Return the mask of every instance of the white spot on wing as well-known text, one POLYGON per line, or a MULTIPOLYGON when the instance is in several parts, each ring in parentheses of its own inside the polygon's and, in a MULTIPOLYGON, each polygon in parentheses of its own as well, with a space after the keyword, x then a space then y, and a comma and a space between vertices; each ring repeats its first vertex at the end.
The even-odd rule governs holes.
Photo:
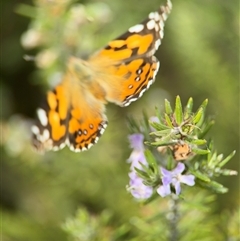
POLYGON ((42 125, 42 126, 46 126, 48 122, 48 120, 47 116, 46 111, 42 109, 38 109, 37 112, 38 117, 40 122, 42 125))
POLYGON ((153 79, 149 80, 149 81, 147 85, 147 89, 152 85, 153 81, 153 79))
POLYGON ((59 147, 57 146, 55 146, 51 149, 54 151, 58 151, 59 149, 59 147))
POLYGON ((148 29, 151 30, 155 28, 155 24, 156 24, 155 20, 151 19, 153 20, 151 20, 146 24, 148 29))
POLYGON ((160 35, 161 40, 162 39, 164 35, 163 29, 162 31, 161 29, 159 33, 160 35))
POLYGON ((160 29, 163 29, 164 27, 164 21, 160 21, 159 23, 160 29))
POLYGON ((131 33, 137 33, 141 32, 144 28, 144 25, 141 24, 137 24, 137 25, 130 27, 128 31, 131 33))
POLYGON ((142 73, 142 69, 138 69, 137 72, 138 76, 139 75, 142 73))
POLYGON ((61 143, 59 147, 61 149, 63 149, 65 147, 66 143, 61 143))
POLYGON ((94 145, 92 143, 88 144, 88 148, 87 146, 88 149, 92 147, 94 145))
POLYGON ((155 18, 155 14, 156 13, 152 12, 148 15, 149 19, 154 19, 155 18))
POLYGON ((155 12, 155 16, 154 17, 155 21, 159 21, 160 20, 160 16, 158 12, 155 12))
POLYGON ((156 69, 153 74, 153 78, 155 79, 155 78, 160 66, 160 62, 157 62, 156 65, 156 69))
POLYGON ((140 98, 146 90, 146 88, 144 89, 140 92, 139 97, 140 98))
POLYGON ((38 135, 40 131, 38 127, 35 125, 34 124, 31 128, 32 133, 36 135, 38 135))
POLYGON ((70 144, 68 137, 65 141, 65 144, 69 146, 70 144))
POLYGON ((43 134, 42 134, 45 141, 49 139, 50 135, 49 130, 45 129, 44 129, 43 134))
POLYGON ((137 83, 140 79, 140 77, 138 75, 135 79, 136 82, 137 80, 137 83))
POLYGON ((161 43, 161 40, 159 38, 155 43, 155 49, 156 51, 159 47, 161 43))
POLYGON ((166 13, 162 13, 162 16, 163 18, 165 22, 167 18, 167 14, 166 13))
POLYGON ((107 123, 105 123, 102 125, 104 129, 107 127, 107 123))
POLYGON ((105 130, 103 127, 100 131, 101 136, 104 132, 105 130))

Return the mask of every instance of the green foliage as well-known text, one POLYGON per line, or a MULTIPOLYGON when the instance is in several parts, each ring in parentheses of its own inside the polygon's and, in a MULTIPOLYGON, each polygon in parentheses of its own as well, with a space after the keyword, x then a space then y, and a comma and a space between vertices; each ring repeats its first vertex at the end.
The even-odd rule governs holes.
MULTIPOLYGON (((193 98, 189 99, 183 111, 181 100, 177 95, 175 103, 174 112, 168 100, 165 100, 165 113, 156 112, 158 117, 151 118, 155 120, 153 122, 150 117, 149 125, 142 126, 132 119, 130 121, 130 126, 131 130, 136 130, 145 135, 144 140, 151 140, 145 142, 149 147, 151 149, 145 151, 145 156, 148 166, 141 163, 141 170, 138 168, 135 169, 139 177, 143 179, 143 183, 154 188, 158 187, 161 183, 159 172, 159 166, 172 170, 176 165, 176 161, 184 161, 188 168, 188 171, 195 176, 195 180, 197 184, 204 188, 209 189, 217 193, 225 193, 229 190, 214 179, 221 175, 230 176, 237 175, 237 171, 225 169, 222 167, 227 164, 234 155, 235 151, 225 158, 223 158, 223 154, 217 155, 216 151, 213 148, 213 142, 210 142, 206 139, 199 139, 199 136, 203 137, 202 133, 207 134, 207 130, 209 130, 212 122, 205 121, 205 112, 208 101, 206 99, 194 113, 193 111, 193 98), (155 151, 149 152, 155 147, 161 154, 154 152, 155 151), (166 150, 170 150, 172 152, 167 152, 166 150)), ((141 123, 146 123, 147 116, 145 114, 141 123)))
POLYGON ((138 240, 147 241, 153 241, 160 238, 163 241, 171 240, 188 241, 196 240, 203 241, 221 241, 223 237, 223 233, 226 240, 229 238, 234 241, 239 239, 239 233, 237 232, 239 223, 238 212, 228 213, 223 214, 221 218, 221 222, 219 222, 219 217, 212 214, 212 209, 216 200, 215 196, 203 191, 196 190, 187 193, 188 198, 188 202, 177 201, 160 201, 154 202, 147 208, 147 212, 152 216, 144 219, 140 216, 134 216, 129 221, 120 227, 110 228, 109 227, 111 216, 108 212, 104 212, 99 216, 94 216, 82 208, 78 210, 75 217, 67 220, 63 227, 64 230, 69 234, 71 238, 70 240, 79 241, 90 241, 94 240, 98 241, 107 240, 119 241, 124 240, 134 241, 138 240), (182 231, 174 235, 178 239, 171 239, 171 238, 176 230, 172 229, 169 230, 169 222, 172 226, 174 211, 178 215, 177 220, 177 229, 182 231), (156 213, 155 210, 159 209, 160 206, 162 211, 156 213), (225 226, 222 226, 223 223, 229 223, 225 226))
MULTIPOLYGON (((193 105, 193 100, 190 98, 185 108, 185 111, 183 112, 181 101, 179 96, 177 96, 175 105, 175 109, 173 113, 169 102, 165 99, 165 110, 164 119, 160 117, 158 122, 154 122, 150 121, 150 125, 157 130, 150 134, 157 137, 157 141, 151 142, 149 144, 157 146, 163 146, 180 143, 181 141, 181 145, 186 143, 190 146, 193 151, 199 154, 207 154, 208 150, 197 149, 195 146, 202 145, 206 144, 206 140, 197 138, 202 132, 202 126, 204 118, 205 109, 207 104, 207 100, 202 103, 202 104, 196 112, 197 113, 193 113, 191 109, 193 105)), ((205 125, 203 129, 209 129, 209 125, 205 125)), ((163 116, 159 113, 157 113, 157 116, 163 116)))
MULTIPOLYGON (((168 223, 167 217, 172 216, 166 199, 160 203, 156 200, 145 206, 137 205, 126 192, 125 187, 128 181, 126 160, 129 154, 126 141, 127 132, 124 117, 128 114, 139 116, 144 107, 149 115, 154 115, 154 106, 162 107, 166 98, 171 100, 178 94, 184 101, 193 95, 196 105, 206 98, 210 100, 208 110, 216 120, 216 125, 211 130, 211 135, 215 140, 215 145, 225 156, 234 149, 239 150, 239 133, 238 82, 239 77, 238 38, 238 2, 234 0, 230 4, 226 1, 173 1, 173 11, 166 27, 165 36, 157 56, 161 63, 161 67, 155 83, 143 97, 126 109, 108 106, 109 127, 98 144, 87 153, 74 154, 66 150, 41 156, 33 152, 30 146, 30 127, 35 110, 43 97, 40 93, 40 89, 47 89, 54 85, 64 71, 66 58, 71 54, 83 57, 103 46, 131 26, 141 20, 165 1, 131 1, 107 0, 102 3, 94 1, 34 1, 26 0, 24 4, 16 0, 3 0, 1 15, 1 83, 1 145, 2 191, 1 195, 2 235, 3 240, 12 241, 75 240, 74 232, 65 226, 71 220, 91 225, 93 230, 107 240, 150 240, 169 240, 168 223), (77 215, 77 211, 82 205, 88 222, 77 215), (110 221, 105 221, 102 217, 105 212, 111 213, 110 221), (51 5, 62 3, 55 13, 51 5), (161 208, 166 213, 156 213, 161 208), (34 62, 24 61, 23 57, 34 62), (25 49, 21 46, 20 41, 24 44, 25 49)), ((181 232, 181 240, 203 240, 207 236, 206 240, 239 240, 239 210, 235 211, 239 201, 239 177, 232 177, 229 182, 221 178, 216 179, 229 188, 229 192, 214 199, 214 204, 208 200, 213 197, 209 192, 185 193, 185 202, 179 203, 182 216, 178 225, 181 232), (215 214, 209 211, 209 207, 216 209, 215 214)), ((212 169, 212 164, 221 166, 221 176, 232 172, 227 169, 237 169, 239 165, 239 151, 235 155, 232 162, 226 164, 226 170, 222 166, 228 159, 212 151, 204 159, 206 169, 197 165, 192 171, 203 174, 211 172, 218 177, 217 169, 212 169)), ((198 138, 204 139, 214 121, 209 121, 205 129, 203 124, 198 138)), ((192 103, 190 99, 186 108, 184 119, 188 119, 192 112, 192 103)), ((165 118, 170 125, 169 114, 175 112, 168 105, 165 118)), ((146 116, 141 126, 149 126, 146 116)), ((207 182, 203 177, 198 176, 203 185, 207 182)), ((153 159, 149 157, 149 165, 153 165, 153 159)))
POLYGON ((111 230, 107 231, 107 225, 109 221, 110 217, 110 214, 106 211, 101 214, 98 218, 91 215, 83 208, 77 210, 75 218, 68 218, 63 226, 63 229, 72 236, 72 240, 81 241, 91 241, 100 240, 104 241, 105 240, 110 240, 106 237, 109 237, 110 231, 111 230))
POLYGON ((235 155, 235 151, 234 151, 229 155, 225 158, 223 160, 223 154, 217 155, 217 153, 213 150, 212 143, 210 145, 210 151, 207 156, 207 159, 204 159, 200 161, 194 163, 194 166, 191 172, 198 177, 199 183, 201 186, 206 187, 215 191, 219 193, 224 193, 228 191, 228 189, 219 183, 218 183, 214 181, 211 182, 211 177, 217 177, 221 175, 229 176, 233 175, 237 175, 237 172, 233 170, 223 169, 222 168, 223 166, 229 162, 231 158, 235 155))

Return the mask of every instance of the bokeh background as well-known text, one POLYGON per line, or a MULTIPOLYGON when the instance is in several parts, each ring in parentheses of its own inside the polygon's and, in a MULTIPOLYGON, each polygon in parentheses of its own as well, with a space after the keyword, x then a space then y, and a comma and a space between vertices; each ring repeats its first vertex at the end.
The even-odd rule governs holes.
MULTIPOLYGON (((54 86, 56 78, 63 72, 66 56, 73 54, 82 57, 89 55, 112 39, 118 36, 131 26, 144 19, 147 14, 166 2, 155 0, 148 1, 131 0, 127 1, 115 0, 96 1, 98 0, 71 1, 78 8, 68 14, 72 5, 63 5, 68 1, 60 0, 64 4, 53 13, 44 4, 54 3, 54 1, 2 0, 1 15, 1 73, 1 176, 1 199, 3 240, 11 241, 18 240, 67 240, 66 233, 60 228, 66 219, 74 215, 78 207, 85 207, 93 213, 100 213, 104 210, 109 210, 113 215, 113 226, 122 224, 132 216, 138 215, 141 209, 126 191, 125 187, 128 183, 128 165, 126 161, 130 153, 127 137, 128 133, 126 117, 130 115, 140 119, 143 108, 150 115, 154 115, 155 105, 162 109, 165 97, 172 102, 178 94, 185 105, 189 97, 193 97, 196 109, 204 99, 209 98, 207 114, 217 121, 209 134, 215 143, 215 148, 226 156, 234 150, 238 151, 226 168, 239 170, 239 8, 237 0, 210 0, 173 1, 173 10, 165 26, 165 37, 156 55, 162 64, 154 85, 146 92, 142 98, 125 109, 108 103, 107 110, 109 126, 97 145, 93 147, 87 152, 77 154, 70 152, 67 148, 58 152, 50 152, 40 156, 32 150, 30 142, 30 127, 35 115, 35 111, 44 97, 45 90, 54 86), (27 35, 29 29, 39 29, 39 24, 45 31, 39 45, 35 47, 36 37, 27 35), (33 10, 34 3, 44 10, 39 15, 33 10), (62 34, 54 36, 56 29, 51 29, 58 24, 57 30, 62 34), (25 61, 33 58, 37 61, 25 61), (64 25, 69 20, 70 25, 64 25), (60 58, 55 57, 60 53, 60 58), (84 5, 79 7, 79 3, 84 5)), ((239 175, 218 180, 230 189, 227 194, 217 196, 214 213, 235 210, 239 205, 239 175)))

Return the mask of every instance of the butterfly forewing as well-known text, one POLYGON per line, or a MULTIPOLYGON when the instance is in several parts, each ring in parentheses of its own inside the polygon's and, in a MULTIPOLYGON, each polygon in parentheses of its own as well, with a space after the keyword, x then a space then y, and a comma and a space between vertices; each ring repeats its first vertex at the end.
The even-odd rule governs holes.
POLYGON ((165 6, 161 6, 159 10, 155 12, 150 13, 147 18, 139 24, 133 26, 129 28, 127 32, 121 35, 117 38, 109 42, 108 45, 97 54, 105 56, 118 61, 122 61, 147 55, 152 56, 156 51, 160 45, 164 34, 163 30, 164 28, 164 24, 171 10, 172 6, 171 2, 169 0, 165 6))
POLYGON ((89 61, 93 61, 96 59, 106 58, 111 59, 115 67, 111 81, 108 83, 107 94, 107 100, 115 103, 121 106, 126 106, 140 97, 150 86, 154 81, 156 75, 160 65, 158 61, 154 56, 155 53, 161 43, 164 33, 163 34, 164 23, 171 10, 172 5, 170 1, 168 1, 166 6, 162 6, 159 11, 150 13, 147 18, 139 24, 133 26, 125 33, 114 40, 109 42, 107 46, 92 57, 89 61), (119 93, 115 93, 117 88, 119 93), (116 78, 117 76, 122 78, 116 78))

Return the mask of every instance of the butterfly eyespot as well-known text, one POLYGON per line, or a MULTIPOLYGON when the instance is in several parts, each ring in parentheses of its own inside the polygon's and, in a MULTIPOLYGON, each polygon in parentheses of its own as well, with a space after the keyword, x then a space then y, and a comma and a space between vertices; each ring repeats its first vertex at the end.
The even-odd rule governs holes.
POLYGON ((76 131, 75 134, 76 137, 79 136, 83 135, 82 134, 82 130, 80 129, 76 131))
POLYGON ((140 81, 141 78, 138 76, 135 78, 135 81, 138 81, 136 82, 140 81))
POLYGON ((133 88, 133 85, 129 85, 128 88, 131 89, 133 88))
POLYGON ((94 127, 93 124, 90 124, 89 127, 91 129, 95 128, 94 127))
POLYGON ((85 130, 83 130, 83 134, 86 135, 88 134, 88 132, 85 128, 85 130))
POLYGON ((139 69, 135 72, 139 75, 144 71, 141 69, 139 69))

